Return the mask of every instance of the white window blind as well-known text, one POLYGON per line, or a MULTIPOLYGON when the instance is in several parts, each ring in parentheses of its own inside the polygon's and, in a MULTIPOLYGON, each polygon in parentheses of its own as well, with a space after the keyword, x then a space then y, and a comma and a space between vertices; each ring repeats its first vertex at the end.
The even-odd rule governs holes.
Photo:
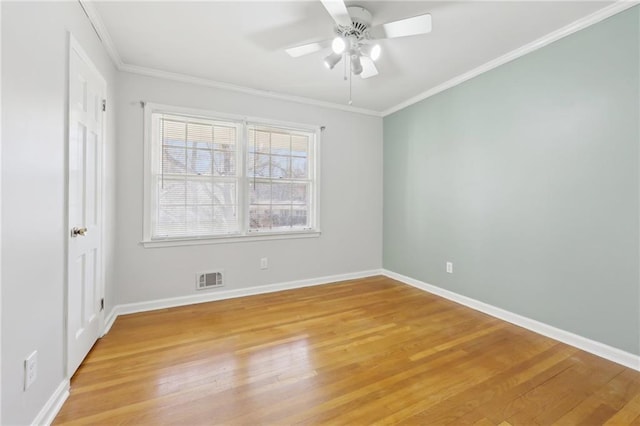
POLYGON ((238 162, 239 132, 238 125, 232 122, 225 122, 166 114, 153 114, 152 119, 155 124, 155 145, 159 154, 154 169, 156 205, 151 238, 216 236, 238 233, 240 228, 238 210, 239 204, 238 189, 239 185, 238 162))
POLYGON ((244 120, 236 117, 224 118, 202 111, 147 103, 145 107, 146 136, 145 143, 145 204, 144 243, 152 244, 179 240, 180 245, 189 244, 189 240, 210 241, 243 238, 279 238, 287 234, 318 236, 317 160, 319 129, 259 120, 244 120))

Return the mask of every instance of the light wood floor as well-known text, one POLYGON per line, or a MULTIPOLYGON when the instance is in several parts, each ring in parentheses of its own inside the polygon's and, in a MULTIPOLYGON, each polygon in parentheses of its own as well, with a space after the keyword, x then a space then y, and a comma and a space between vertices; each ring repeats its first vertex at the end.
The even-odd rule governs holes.
POLYGON ((70 395, 54 424, 183 424, 274 424, 443 424, 512 425, 559 424, 563 425, 640 424, 640 373, 381 276, 360 280, 119 317, 110 332, 98 342, 72 380, 70 395))

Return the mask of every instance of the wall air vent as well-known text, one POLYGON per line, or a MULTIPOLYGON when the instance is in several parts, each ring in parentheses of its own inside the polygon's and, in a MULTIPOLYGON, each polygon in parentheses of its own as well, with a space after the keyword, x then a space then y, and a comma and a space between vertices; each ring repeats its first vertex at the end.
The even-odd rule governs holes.
POLYGON ((213 271, 211 272, 198 273, 196 276, 196 289, 199 290, 221 287, 224 285, 223 276, 223 271, 213 271))

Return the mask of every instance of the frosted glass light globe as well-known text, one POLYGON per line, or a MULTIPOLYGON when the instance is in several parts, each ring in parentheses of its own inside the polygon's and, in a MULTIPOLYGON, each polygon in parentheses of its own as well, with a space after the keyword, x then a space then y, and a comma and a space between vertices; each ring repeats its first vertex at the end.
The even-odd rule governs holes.
POLYGON ((332 49, 334 53, 339 54, 343 53, 346 47, 346 43, 341 37, 337 37, 333 40, 332 45, 332 49))

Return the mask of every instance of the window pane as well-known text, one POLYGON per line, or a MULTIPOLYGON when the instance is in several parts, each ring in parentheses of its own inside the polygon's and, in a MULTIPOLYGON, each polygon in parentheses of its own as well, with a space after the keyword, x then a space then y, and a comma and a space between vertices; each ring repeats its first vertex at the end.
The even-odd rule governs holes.
POLYGON ((272 185, 272 204, 291 204, 291 183, 284 183, 274 182, 272 185))
POLYGON ((291 136, 287 134, 275 133, 271 133, 271 148, 270 150, 271 154, 280 155, 284 155, 288 156, 291 155, 291 136))
POLYGON ((307 206, 301 206, 293 205, 292 208, 292 214, 291 225, 299 227, 308 227, 307 215, 307 206))
POLYGON ((185 174, 186 172, 186 153, 184 148, 180 148, 168 146, 165 146, 163 150, 162 168, 164 173, 185 174))
POLYGON ((254 229, 265 228, 270 228, 272 223, 271 214, 271 210, 269 206, 250 206, 249 216, 250 218, 250 228, 254 229))
POLYGON ((213 151, 214 161, 214 175, 219 176, 236 176, 236 156, 235 152, 231 151, 213 151))
POLYGON ((284 206, 274 206, 272 210, 272 227, 276 228, 277 227, 291 227, 291 209, 289 205, 284 206))
POLYGON ((213 232, 214 234, 238 232, 239 229, 237 213, 237 205, 227 205, 225 206, 214 206, 213 210, 214 212, 214 225, 213 232))
POLYGON ((234 151, 236 148, 236 127, 231 127, 216 125, 213 129, 213 136, 214 144, 213 149, 219 150, 234 151))
POLYGON ((180 146, 184 147, 186 139, 186 124, 183 122, 174 121, 164 119, 166 120, 161 120, 161 132, 163 140, 162 139, 163 144, 167 145, 176 146, 180 146))
POLYGON ((187 182, 187 195, 186 202, 191 205, 200 204, 212 205, 214 201, 213 198, 213 185, 211 181, 203 180, 192 180, 187 182))
POLYGON ((248 133, 248 147, 250 153, 256 152, 261 153, 270 153, 270 133, 265 131, 256 130, 250 129, 248 133))
POLYGON ((213 187, 213 203, 217 205, 233 205, 237 204, 237 186, 236 182, 222 182, 216 181, 213 187))
POLYGON ((297 135, 292 135, 292 146, 291 150, 293 156, 301 156, 306 157, 308 156, 309 142, 309 138, 305 136, 297 135))
POLYGON ((250 204, 271 204, 271 183, 250 182, 250 204))
POLYGON ((292 157, 291 161, 292 165, 292 178, 308 178, 307 158, 292 157))
POLYGON ((301 184, 295 183, 297 184, 292 184, 291 199, 293 204, 306 204, 309 196, 310 188, 308 184, 301 184))
POLYGON ((186 131, 187 133, 187 146, 191 148, 212 149, 213 137, 213 130, 211 125, 200 124, 196 123, 188 123, 186 131))
POLYGON ((187 209, 187 233, 193 235, 204 235, 211 234, 214 227, 213 206, 189 206, 187 209))
POLYGON ((177 180, 165 179, 160 178, 158 183, 159 187, 159 204, 164 205, 184 205, 186 194, 186 188, 184 179, 177 180))
POLYGON ((186 149, 187 163, 187 173, 194 175, 211 175, 212 171, 212 153, 210 150, 194 149, 186 149))
POLYGON ((247 168, 249 176, 262 177, 270 177, 270 156, 261 154, 249 154, 247 168))
POLYGON ((289 177, 290 173, 290 157, 272 155, 271 158, 271 173, 270 177, 275 178, 282 178, 289 177))
POLYGON ((186 224, 186 210, 184 205, 180 206, 159 206, 156 236, 161 236, 184 235, 186 224))

